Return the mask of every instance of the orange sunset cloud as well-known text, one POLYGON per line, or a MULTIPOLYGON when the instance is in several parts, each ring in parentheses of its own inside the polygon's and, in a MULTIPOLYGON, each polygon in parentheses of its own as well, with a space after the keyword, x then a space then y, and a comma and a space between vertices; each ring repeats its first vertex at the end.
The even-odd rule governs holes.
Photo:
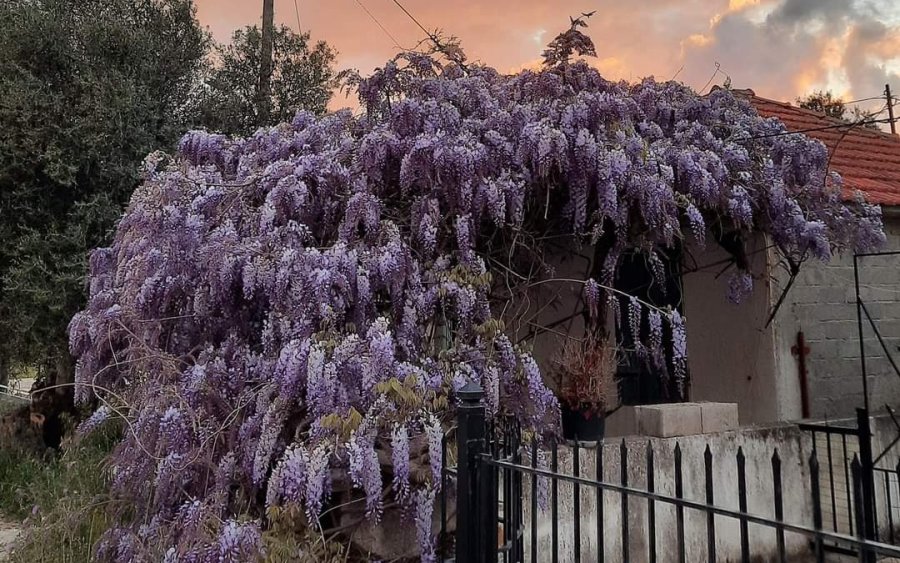
MULTIPOLYGON (((789 100, 819 88, 858 98, 877 95, 887 82, 896 82, 895 89, 900 91, 900 4, 891 0, 702 0, 646 0, 642 2, 614 2, 610 0, 509 0, 436 2, 429 0, 400 0, 403 5, 429 30, 438 29, 458 37, 470 58, 508 72, 534 65, 545 43, 568 25, 568 16, 596 10, 588 30, 597 47, 598 57, 594 64, 611 79, 637 80, 650 74, 662 79, 675 78, 701 90, 721 66, 712 83, 720 83, 728 76, 736 88, 751 88, 766 97, 789 100)), ((275 0, 277 21, 310 32, 314 39, 325 40, 339 51, 338 67, 370 72, 398 51, 398 45, 408 49, 424 37, 422 30, 391 0, 296 0, 275 0)), ((199 18, 221 42, 227 40, 233 28, 259 23, 262 3, 258 0, 197 0, 199 18)), ((335 99, 331 106, 347 105, 347 100, 335 99)))

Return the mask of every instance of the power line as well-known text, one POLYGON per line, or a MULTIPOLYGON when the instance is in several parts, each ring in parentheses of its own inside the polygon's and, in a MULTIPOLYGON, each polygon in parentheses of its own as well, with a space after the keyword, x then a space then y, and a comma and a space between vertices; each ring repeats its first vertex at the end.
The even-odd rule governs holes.
POLYGON ((385 35, 393 41, 395 47, 399 49, 404 50, 397 40, 381 23, 366 7, 360 0, 355 0, 356 2, 372 20, 381 30, 385 35))
POLYGON ((852 104, 864 102, 868 101, 883 100, 886 98, 882 95, 880 96, 876 96, 859 99, 846 101, 841 101, 841 103, 846 104, 852 104))
POLYGON ((731 77, 726 71, 722 70, 722 66, 719 62, 715 62, 715 69, 713 73, 710 77, 708 81, 700 91, 699 93, 702 95, 712 83, 716 77, 720 74, 726 77, 726 82, 731 82, 731 77))
POLYGON ((872 124, 889 123, 898 121, 898 118, 886 118, 882 119, 866 119, 858 121, 819 127, 768 134, 754 136, 737 139, 738 142, 742 142, 759 139, 769 138, 827 130, 833 129, 850 128, 872 124))
POLYGON ((430 39, 434 40, 433 34, 426 29, 398 0, 393 0, 394 3, 415 23, 430 39))
POLYGON ((298 0, 294 0, 295 11, 298 25, 298 33, 302 33, 302 21, 301 23, 300 13, 298 5, 298 0))

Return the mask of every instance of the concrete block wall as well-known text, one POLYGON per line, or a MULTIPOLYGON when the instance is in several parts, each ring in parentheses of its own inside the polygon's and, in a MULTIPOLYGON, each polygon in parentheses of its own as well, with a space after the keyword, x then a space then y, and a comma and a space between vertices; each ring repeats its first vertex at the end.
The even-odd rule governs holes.
MULTIPOLYGON (((813 520, 809 459, 813 452, 813 437, 792 424, 763 427, 746 427, 730 432, 669 438, 625 438, 627 486, 647 491, 647 450, 652 447, 654 454, 654 490, 662 495, 674 497, 674 445, 681 447, 684 498, 705 504, 705 450, 708 444, 713 461, 714 506, 739 510, 736 455, 740 446, 745 454, 748 513, 770 519, 774 518, 773 453, 777 450, 781 460, 784 522, 812 528, 813 520)), ((820 467, 820 488, 825 528, 831 531, 836 518, 838 532, 848 533, 851 506, 847 505, 842 468, 859 450, 851 439, 845 452, 837 443, 832 443, 832 465, 827 463, 825 438, 819 434, 817 448, 820 467), (831 507, 831 491, 828 484, 835 481, 835 511, 831 507)), ((579 448, 578 476, 615 485, 622 484, 622 440, 612 439, 601 445, 602 471, 598 472, 598 452, 595 446, 579 448)), ((602 496, 604 561, 617 563, 623 560, 622 494, 606 489, 602 496)), ((627 522, 630 561, 638 563, 649 561, 648 501, 629 495, 627 522)), ((580 486, 580 551, 582 561, 598 561, 597 520, 597 496, 595 488, 580 486)), ((574 485, 558 482, 558 515, 559 561, 573 561, 575 548, 574 485)), ((655 502, 657 562, 677 561, 676 511, 672 505, 655 502)), ((876 497, 881 535, 888 537, 889 510, 894 522, 900 524, 900 494, 895 477, 877 473, 876 478, 876 497), (894 479, 890 483, 891 499, 890 506, 884 494, 883 479, 894 479)), ((684 510, 686 561, 707 560, 707 514, 688 509, 684 510)), ((740 533, 738 520, 715 516, 717 561, 740 561, 740 533)), ((900 461, 900 445, 889 446, 899 433, 889 416, 872 417, 873 449, 877 454, 888 449, 888 454, 879 466, 892 467, 900 461)), ((753 561, 777 561, 776 533, 773 528, 750 524, 749 535, 753 561)), ((537 518, 538 561, 552 561, 552 512, 538 509, 537 518)), ((788 561, 812 561, 808 537, 789 532, 785 536, 788 561)), ((525 521, 525 553, 531 553, 531 477, 523 478, 525 521)), ((561 446, 558 456, 558 474, 574 475, 573 448, 561 446)), ((833 421, 843 425, 854 425, 855 420, 833 421)))
MULTIPOLYGON (((853 260, 851 255, 834 257, 830 263, 824 264, 811 260, 804 265, 776 319, 776 352, 780 382, 788 389, 792 402, 783 419, 801 419, 799 395, 799 375, 797 359, 790 353, 798 331, 803 331, 806 343, 810 350, 806 360, 811 417, 833 418, 853 415, 855 408, 863 405, 863 399, 854 286, 853 260)), ((861 294, 896 360, 900 359, 900 256, 863 258, 860 272, 861 294)), ((865 325, 869 397, 873 410, 887 404, 900 405, 900 377, 894 371, 870 328, 865 325)), ((888 238, 885 250, 900 250, 900 214, 885 215, 885 226, 888 238)), ((777 298, 786 279, 780 275, 772 291, 773 298, 777 298)))
POLYGON ((616 437, 650 436, 667 438, 697 434, 708 434, 738 429, 738 405, 734 403, 701 402, 697 403, 686 402, 665 404, 637 406, 624 406, 607 418, 605 434, 607 438, 616 437))
MULTIPOLYGON (((714 505, 738 510, 736 453, 741 446, 745 454, 749 513, 774 518, 774 495, 771 458, 776 447, 782 460, 785 521, 811 526, 812 516, 808 465, 804 462, 811 450, 811 438, 792 425, 767 428, 747 428, 734 432, 673 438, 626 439, 627 454, 625 458, 629 486, 646 491, 648 445, 654 449, 656 492, 674 497, 674 449, 677 442, 682 450, 684 498, 705 503, 705 477, 704 452, 708 443, 713 457, 714 505)), ((622 561, 622 495, 614 491, 605 491, 603 495, 604 560, 613 563, 622 561)), ((648 501, 629 496, 627 527, 631 562, 649 561, 648 501)), ((584 561, 597 561, 597 489, 581 486, 580 491, 581 556, 584 561)), ((574 561, 574 486, 560 481, 558 488, 559 561, 574 561)), ((677 561, 676 512, 673 505, 656 502, 655 506, 657 562, 677 561)), ((707 518, 705 513, 685 509, 686 561, 704 561, 707 556, 707 518)), ((717 515, 715 519, 718 561, 740 561, 739 521, 717 515)), ((602 482, 622 484, 621 440, 613 440, 602 445, 602 482)), ((552 552, 551 511, 538 511, 538 561, 550 561, 552 552)), ((749 535, 754 554, 776 554, 776 535, 774 529, 751 525, 749 535)), ((579 475, 597 479, 597 448, 580 448, 579 453, 579 475)), ((788 533, 785 538, 789 559, 809 555, 807 538, 788 533)), ((531 550, 530 479, 525 477, 526 554, 531 550)), ((573 449, 560 448, 558 461, 560 473, 573 475, 573 449)))

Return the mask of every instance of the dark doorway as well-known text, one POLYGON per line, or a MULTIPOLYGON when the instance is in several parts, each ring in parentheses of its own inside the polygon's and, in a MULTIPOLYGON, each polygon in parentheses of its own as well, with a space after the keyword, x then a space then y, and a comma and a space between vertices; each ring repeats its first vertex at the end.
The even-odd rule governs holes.
MULTIPOLYGON (((672 370, 672 353, 670 328, 667 323, 663 323, 665 365, 662 369, 654 365, 646 355, 637 353, 632 346, 633 339, 628 321, 628 299, 620 296, 621 321, 616 331, 617 341, 625 351, 624 360, 618 369, 620 401, 624 405, 636 405, 683 401, 682 391, 671 376, 672 370)), ((657 252, 661 259, 664 279, 662 284, 655 275, 647 254, 637 251, 631 251, 623 254, 615 283, 617 289, 662 309, 670 308, 681 310, 683 292, 682 287, 681 252, 679 248, 657 252)), ((644 310, 640 329, 643 336, 649 333, 649 323, 644 310)))

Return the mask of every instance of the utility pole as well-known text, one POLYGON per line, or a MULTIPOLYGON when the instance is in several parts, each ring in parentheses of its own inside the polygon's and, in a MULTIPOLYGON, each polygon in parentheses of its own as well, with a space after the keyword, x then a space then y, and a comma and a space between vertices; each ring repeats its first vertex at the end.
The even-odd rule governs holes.
POLYGON ((263 9, 259 76, 256 97, 256 104, 258 121, 257 125, 262 126, 268 124, 271 112, 271 81, 273 70, 274 14, 274 0, 263 0, 263 9))
POLYGON ((885 94, 887 101, 887 105, 890 125, 891 133, 896 135, 896 125, 894 116, 893 105, 893 98, 891 94, 890 84, 885 84, 885 94))

